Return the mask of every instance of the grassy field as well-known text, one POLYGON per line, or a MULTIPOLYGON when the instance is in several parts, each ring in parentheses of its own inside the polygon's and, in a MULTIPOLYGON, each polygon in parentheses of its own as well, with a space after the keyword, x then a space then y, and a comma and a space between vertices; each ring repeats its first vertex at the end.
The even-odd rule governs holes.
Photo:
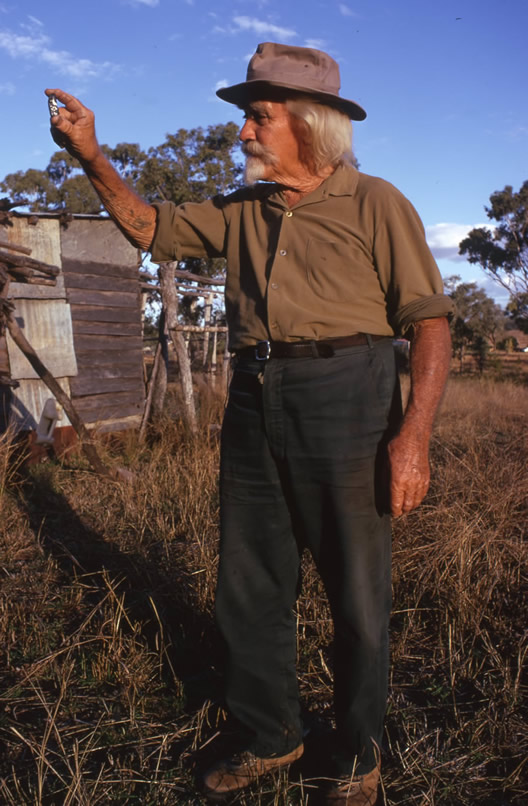
MULTIPOLYGON (((189 439, 176 419, 168 415, 143 446, 133 436, 100 447, 107 462, 128 467, 137 474, 131 485, 113 484, 94 475, 79 456, 22 469, 7 438, 0 444, 0 652, 0 804, 140 804, 144 806, 204 803, 196 783, 200 770, 225 750, 234 731, 222 707, 222 655, 212 616, 217 557, 218 438, 205 425, 198 440, 189 439)), ((418 511, 394 523, 394 597, 391 692, 383 753, 383 790, 378 803, 428 806, 526 806, 528 799, 527 614, 528 386, 453 375, 432 443, 433 481, 427 500, 418 511)), ((269 779, 234 801, 241 804, 309 804, 310 779, 317 770, 317 747, 331 726, 331 684, 329 670, 332 630, 324 594, 309 559, 305 558, 304 588, 298 604, 300 682, 309 733, 306 759, 285 778, 269 779)), ((202 420, 219 423, 222 401, 206 397, 202 420)))

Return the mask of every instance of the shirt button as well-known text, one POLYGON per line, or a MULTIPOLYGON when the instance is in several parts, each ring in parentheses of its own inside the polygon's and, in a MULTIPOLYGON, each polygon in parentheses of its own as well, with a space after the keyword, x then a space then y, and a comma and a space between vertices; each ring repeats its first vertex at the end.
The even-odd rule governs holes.
POLYGON ((283 249, 282 248, 279 252, 280 255, 282 256, 286 256, 287 254, 287 250, 283 249))
POLYGON ((278 283, 274 282, 271 283, 271 288, 275 290, 277 290, 279 287, 278 283))
POLYGON ((286 217, 290 217, 289 218, 293 216, 293 212, 291 211, 287 211, 286 213, 286 217))

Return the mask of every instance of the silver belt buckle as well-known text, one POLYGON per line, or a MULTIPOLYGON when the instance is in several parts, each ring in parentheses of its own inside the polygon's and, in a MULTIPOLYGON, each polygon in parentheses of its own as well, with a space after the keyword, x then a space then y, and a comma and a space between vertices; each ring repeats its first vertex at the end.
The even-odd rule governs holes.
POLYGON ((265 361, 269 359, 271 355, 271 345, 269 341, 258 341, 255 347, 255 359, 259 361, 265 361))

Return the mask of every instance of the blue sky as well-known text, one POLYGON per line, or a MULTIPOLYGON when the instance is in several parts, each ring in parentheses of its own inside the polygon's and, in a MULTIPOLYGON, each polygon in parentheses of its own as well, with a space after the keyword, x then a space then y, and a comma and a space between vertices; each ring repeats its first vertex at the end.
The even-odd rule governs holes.
POLYGON ((341 65, 342 94, 359 102, 369 113, 366 121, 355 124, 353 144, 363 171, 389 179, 413 201, 425 224, 429 242, 443 275, 459 274, 477 282, 502 303, 505 296, 474 267, 457 257, 457 245, 469 228, 487 222, 484 209, 490 194, 510 183, 516 190, 528 176, 528 101, 526 55, 528 0, 385 0, 281 2, 274 0, 92 0, 82 3, 72 0, 0 0, 0 103, 3 111, 0 135, 0 179, 12 171, 46 167, 55 147, 49 136, 47 108, 42 89, 55 85, 75 94, 95 111, 99 140, 106 143, 137 142, 144 148, 160 144, 169 131, 242 119, 239 110, 215 98, 215 88, 243 80, 248 59, 259 42, 270 40, 326 49, 341 65))

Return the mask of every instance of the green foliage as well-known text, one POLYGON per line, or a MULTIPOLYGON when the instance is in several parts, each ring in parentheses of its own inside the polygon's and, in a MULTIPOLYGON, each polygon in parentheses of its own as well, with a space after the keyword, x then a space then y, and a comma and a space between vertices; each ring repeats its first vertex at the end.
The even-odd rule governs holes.
POLYGON ((0 189, 8 194, 10 200, 14 203, 26 205, 31 213, 51 209, 57 203, 57 189, 46 171, 30 169, 24 172, 20 171, 7 175, 0 185, 0 189))
POLYGON ((181 129, 174 134, 167 135, 165 142, 157 147, 149 149, 148 156, 143 165, 137 188, 138 192, 149 201, 170 200, 177 204, 185 202, 200 202, 219 193, 228 193, 240 185, 241 167, 235 160, 233 152, 238 143, 238 134, 239 128, 234 122, 223 125, 209 126, 207 130, 200 128, 189 130, 181 129))
POLYGON ((519 293, 512 297, 507 307, 508 312, 519 329, 525 333, 528 333, 528 292, 524 293, 519 293))
POLYGON ((528 179, 523 184, 518 192, 514 192, 512 186, 507 186, 501 191, 497 191, 490 196, 490 206, 485 208, 488 218, 498 224, 493 230, 483 227, 473 229, 460 244, 459 253, 466 256, 470 263, 478 264, 492 279, 508 291, 512 297, 508 310, 518 327, 528 333, 528 179))
POLYGON ((454 303, 454 315, 451 321, 452 340, 454 351, 461 361, 467 348, 472 347, 476 350, 478 356, 482 356, 482 367, 485 360, 485 351, 483 345, 491 343, 495 346, 497 337, 504 329, 505 316, 501 308, 475 283, 462 283, 459 275, 453 275, 445 280, 446 291, 454 303))

